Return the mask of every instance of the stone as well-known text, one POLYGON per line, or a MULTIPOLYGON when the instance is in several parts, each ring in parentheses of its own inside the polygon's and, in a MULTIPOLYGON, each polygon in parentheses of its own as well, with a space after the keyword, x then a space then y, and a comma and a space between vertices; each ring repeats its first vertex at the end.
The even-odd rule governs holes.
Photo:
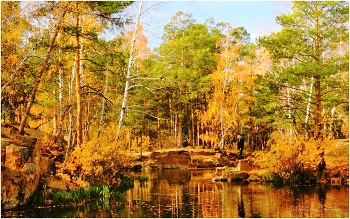
POLYGON ((1 167, 1 180, 2 178, 1 187, 1 209, 8 210, 23 206, 28 204, 36 189, 39 183, 40 177, 39 171, 37 166, 33 163, 26 163, 20 171, 15 170, 4 166, 1 167))
POLYGON ((213 156, 197 155, 193 155, 192 157, 192 161, 195 166, 199 168, 210 168, 215 167, 220 163, 215 161, 217 161, 215 157, 213 156))
POLYGON ((33 175, 34 174, 39 174, 39 170, 38 166, 34 163, 26 163, 21 170, 22 173, 33 175))
POLYGON ((37 138, 33 138, 28 136, 17 135, 15 138, 16 142, 16 144, 21 145, 19 146, 30 147, 34 147, 37 141, 37 138))
POLYGON ((252 168, 250 164, 249 165, 248 160, 239 160, 239 162, 238 166, 240 171, 248 171, 252 170, 252 168))
POLYGON ((224 182, 228 181, 228 178, 219 176, 217 177, 212 178, 212 181, 220 181, 224 182))
POLYGON ((21 176, 20 172, 12 169, 5 166, 1 166, 1 209, 7 210, 15 208, 19 203, 19 192, 20 186, 18 182, 21 182, 21 176))
POLYGON ((10 145, 13 142, 10 139, 6 138, 1 138, 1 164, 3 165, 5 164, 6 156, 6 147, 10 145))
POLYGON ((225 169, 226 169, 226 165, 225 167, 217 167, 214 175, 217 177, 223 177, 225 169))
POLYGON ((51 160, 50 162, 49 157, 41 157, 38 163, 39 163, 38 165, 40 174, 42 175, 47 173, 50 168, 51 164, 51 160))
POLYGON ((250 177, 246 180, 252 182, 256 182, 261 181, 261 177, 256 173, 252 173, 248 176, 250 177))
POLYGON ((228 177, 231 181, 244 180, 248 178, 249 176, 247 172, 243 171, 233 171, 228 173, 228 177))
POLYGON ((6 155, 5 166, 6 166, 15 170, 20 170, 27 161, 30 156, 31 152, 30 148, 15 145, 13 144, 12 144, 6 147, 6 155))
POLYGON ((26 163, 22 169, 21 170, 23 182, 23 186, 20 191, 22 194, 23 192, 23 201, 19 204, 23 205, 27 204, 34 193, 35 192, 40 180, 40 175, 38 166, 34 163, 26 163))

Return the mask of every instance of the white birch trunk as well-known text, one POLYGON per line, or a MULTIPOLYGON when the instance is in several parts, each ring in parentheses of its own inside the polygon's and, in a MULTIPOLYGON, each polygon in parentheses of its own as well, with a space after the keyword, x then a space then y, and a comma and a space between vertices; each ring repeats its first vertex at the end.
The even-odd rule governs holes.
POLYGON ((306 113, 305 122, 305 135, 308 136, 307 128, 307 124, 308 124, 311 112, 311 101, 312 97, 313 85, 313 77, 311 77, 311 81, 310 90, 308 101, 306 113))
POLYGON ((128 96, 128 92, 130 84, 131 76, 131 72, 132 64, 134 60, 134 49, 136 41, 136 36, 139 23, 141 15, 142 8, 143 4, 143 1, 141 1, 140 4, 139 11, 138 13, 134 31, 133 36, 131 43, 130 55, 128 65, 126 81, 124 95, 121 109, 120 118, 117 131, 116 137, 116 141, 118 141, 119 136, 121 128, 122 127, 125 114, 126 110, 126 105, 128 96))
MULTIPOLYGON (((59 83, 58 81, 59 89, 59 116, 60 114, 59 123, 59 133, 61 133, 63 129, 63 84, 64 86, 63 72, 60 66, 59 69, 59 83)), ((60 55, 61 54, 61 50, 59 50, 60 55)), ((60 63, 60 59, 59 57, 59 61, 60 63)))
POLYGON ((71 147, 72 141, 72 131, 73 121, 72 98, 73 89, 75 74, 75 61, 74 64, 72 68, 72 72, 71 81, 69 85, 69 102, 70 106, 69 113, 69 120, 68 143, 66 154, 66 158, 68 156, 69 148, 71 147))

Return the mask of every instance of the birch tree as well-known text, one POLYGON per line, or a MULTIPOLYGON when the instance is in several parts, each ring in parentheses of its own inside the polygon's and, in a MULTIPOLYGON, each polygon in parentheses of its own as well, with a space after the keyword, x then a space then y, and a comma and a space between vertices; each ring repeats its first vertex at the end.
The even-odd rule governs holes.
POLYGON ((161 2, 155 3, 148 7, 144 7, 144 2, 140 0, 138 11, 136 17, 135 24, 132 31, 132 37, 130 43, 130 51, 128 61, 128 66, 126 70, 126 76, 125 74, 126 79, 123 97, 121 105, 121 109, 120 116, 118 124, 116 137, 115 140, 118 141, 119 137, 123 124, 126 112, 129 92, 132 89, 138 87, 143 87, 153 92, 149 88, 145 87, 139 83, 134 83, 137 81, 150 79, 152 78, 145 78, 141 77, 135 72, 133 72, 135 66, 140 59, 147 57, 150 51, 140 51, 136 52, 137 43, 140 37, 143 36, 144 32, 157 27, 152 27, 144 30, 143 26, 147 20, 151 18, 159 9, 161 2))

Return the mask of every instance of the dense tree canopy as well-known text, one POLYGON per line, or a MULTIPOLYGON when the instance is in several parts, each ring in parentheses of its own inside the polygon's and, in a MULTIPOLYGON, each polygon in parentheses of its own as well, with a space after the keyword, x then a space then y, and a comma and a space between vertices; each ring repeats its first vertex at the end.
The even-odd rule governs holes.
POLYGON ((1 84, 1 106, 2 123, 21 125, 20 131, 27 126, 67 138, 69 147, 65 149, 68 158, 71 151, 77 150, 81 153, 95 153, 93 147, 105 141, 110 153, 117 150, 146 151, 162 148, 190 146, 202 146, 206 148, 234 148, 228 143, 239 134, 245 136, 247 148, 252 151, 269 149, 276 138, 288 140, 306 137, 321 140, 325 138, 340 138, 348 136, 349 100, 349 41, 348 23, 349 19, 348 2, 338 1, 308 1, 294 2, 290 13, 278 15, 276 21, 283 29, 260 38, 256 44, 250 42, 250 35, 244 27, 233 27, 225 23, 215 23, 212 18, 203 23, 198 23, 192 15, 184 12, 177 12, 164 27, 161 44, 151 50, 146 35, 145 21, 151 17, 148 13, 160 5, 155 3, 147 8, 140 2, 91 1, 87 2, 25 2, 1 1, 1 8, 1 84), (127 16, 124 10, 136 6, 137 17, 127 16), (108 39, 102 38, 104 31, 115 29, 116 35, 108 39))

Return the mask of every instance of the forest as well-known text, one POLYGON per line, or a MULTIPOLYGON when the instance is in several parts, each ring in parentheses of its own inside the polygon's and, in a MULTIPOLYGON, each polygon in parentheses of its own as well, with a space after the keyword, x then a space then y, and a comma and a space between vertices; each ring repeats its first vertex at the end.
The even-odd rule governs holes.
POLYGON ((308 170, 321 171, 329 164, 325 159, 324 146, 333 144, 334 140, 349 138, 349 3, 344 1, 300 1, 292 2, 291 12, 276 16, 276 22, 283 28, 278 32, 273 32, 260 37, 255 42, 251 42, 250 35, 244 27, 231 27, 230 23, 216 22, 209 18, 203 23, 198 23, 192 14, 179 11, 164 25, 160 45, 151 49, 146 32, 153 28, 148 23, 161 6, 161 2, 123 1, 1 1, 1 124, 15 125, 23 136, 25 128, 40 130, 67 141, 67 147, 63 148, 57 142, 44 150, 53 159, 60 160, 61 168, 73 175, 94 178, 109 177, 125 165, 124 151, 141 153, 161 149, 189 147, 200 147, 208 149, 236 149, 236 144, 229 143, 239 135, 244 136, 246 149, 256 155, 261 166, 277 166, 279 173, 308 170), (105 32, 114 33, 113 37, 106 38, 105 32))

